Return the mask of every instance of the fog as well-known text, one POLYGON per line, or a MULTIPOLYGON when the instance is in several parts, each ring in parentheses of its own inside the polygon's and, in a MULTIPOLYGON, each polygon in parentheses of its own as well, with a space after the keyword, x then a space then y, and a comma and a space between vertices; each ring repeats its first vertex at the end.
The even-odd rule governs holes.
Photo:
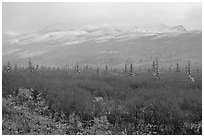
POLYGON ((3 31, 25 32, 29 32, 39 30, 43 28, 48 25, 55 23, 71 23, 76 24, 99 23, 122 24, 126 25, 133 24, 161 23, 169 25, 178 25, 182 24, 189 30, 198 29, 202 28, 202 3, 123 3, 61 3, 30 3, 3 3, 3 10, 2 14, 3 22, 3 31))

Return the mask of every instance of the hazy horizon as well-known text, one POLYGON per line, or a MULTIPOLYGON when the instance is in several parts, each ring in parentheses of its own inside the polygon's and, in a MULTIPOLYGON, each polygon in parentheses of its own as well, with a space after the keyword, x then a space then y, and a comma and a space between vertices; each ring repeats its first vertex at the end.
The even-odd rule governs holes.
POLYGON ((60 2, 54 3, 50 2, 36 3, 31 2, 27 3, 26 2, 20 3, 7 3, 3 2, 2 23, 3 28, 1 29, 4 31, 12 31, 21 33, 28 32, 36 31, 41 29, 51 24, 59 23, 82 24, 102 23, 115 24, 125 25, 130 24, 130 25, 158 23, 163 23, 170 26, 179 25, 183 25, 188 30, 202 30, 202 4, 200 3, 150 3, 119 3, 121 2, 115 3, 64 3, 60 2))

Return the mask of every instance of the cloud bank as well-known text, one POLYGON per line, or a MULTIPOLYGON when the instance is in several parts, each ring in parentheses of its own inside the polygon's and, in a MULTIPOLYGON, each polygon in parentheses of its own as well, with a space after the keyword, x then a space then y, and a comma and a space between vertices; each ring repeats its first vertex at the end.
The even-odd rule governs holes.
POLYGON ((99 23, 124 24, 138 24, 159 23, 163 23, 169 25, 178 25, 182 24, 189 30, 198 29, 202 29, 202 3, 124 3, 126 2, 118 3, 56 3, 51 2, 47 3, 9 3, 3 3, 2 21, 3 25, 3 31, 7 31, 7 30, 19 32, 25 32, 36 31, 41 29, 50 24, 64 22, 76 24, 99 23))

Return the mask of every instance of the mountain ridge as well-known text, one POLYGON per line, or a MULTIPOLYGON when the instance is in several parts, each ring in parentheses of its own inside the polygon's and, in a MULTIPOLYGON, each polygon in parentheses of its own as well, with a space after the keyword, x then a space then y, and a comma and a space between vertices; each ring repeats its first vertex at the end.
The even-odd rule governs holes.
POLYGON ((194 63, 201 64, 202 48, 202 31, 188 31, 181 25, 170 27, 164 24, 144 25, 139 27, 131 26, 125 26, 121 27, 116 25, 102 24, 96 24, 98 25, 84 26, 71 30, 56 31, 54 30, 46 32, 35 32, 26 34, 22 34, 4 39, 3 37, 2 46, 3 63, 5 63, 9 60, 20 64, 25 65, 28 58, 32 58, 36 64, 42 64, 50 66, 55 66, 57 65, 62 66, 66 64, 74 65, 77 62, 84 64, 101 65, 108 64, 112 66, 119 67, 123 66, 125 63, 132 62, 138 65, 146 65, 151 64, 151 59, 158 57, 166 64, 172 63, 181 58, 183 63, 188 59, 192 59, 194 63))

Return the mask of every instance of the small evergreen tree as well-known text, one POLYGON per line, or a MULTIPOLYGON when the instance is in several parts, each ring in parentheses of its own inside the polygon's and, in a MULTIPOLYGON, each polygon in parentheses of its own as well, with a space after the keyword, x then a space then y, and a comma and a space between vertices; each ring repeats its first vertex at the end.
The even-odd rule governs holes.
POLYGON ((130 73, 133 73, 133 66, 131 62, 130 67, 130 73))
POLYGON ((8 61, 6 70, 7 72, 11 72, 12 68, 12 67, 10 63, 10 61, 8 61))
POLYGON ((177 73, 180 72, 179 63, 177 61, 176 67, 176 71, 177 73))
POLYGON ((78 74, 79 72, 79 66, 77 61, 77 64, 75 68, 75 70, 78 74))
POLYGON ((188 63, 186 67, 186 73, 187 75, 191 75, 191 65, 189 60, 188 63))
POLYGON ((28 65, 30 72, 33 72, 33 67, 30 59, 29 57, 28 65))
POLYGON ((159 70, 158 63, 158 59, 156 57, 155 66, 155 75, 157 79, 159 76, 159 70))
POLYGON ((105 69, 107 73, 108 68, 106 64, 105 69))
POLYGON ((36 65, 36 71, 39 71, 39 67, 40 66, 36 65))
POLYGON ((97 74, 99 74, 99 67, 97 67, 97 74))
POLYGON ((127 65, 125 63, 125 69, 124 71, 126 74, 127 70, 127 65))
POLYGON ((152 64, 152 73, 155 73, 155 61, 153 61, 152 64))

